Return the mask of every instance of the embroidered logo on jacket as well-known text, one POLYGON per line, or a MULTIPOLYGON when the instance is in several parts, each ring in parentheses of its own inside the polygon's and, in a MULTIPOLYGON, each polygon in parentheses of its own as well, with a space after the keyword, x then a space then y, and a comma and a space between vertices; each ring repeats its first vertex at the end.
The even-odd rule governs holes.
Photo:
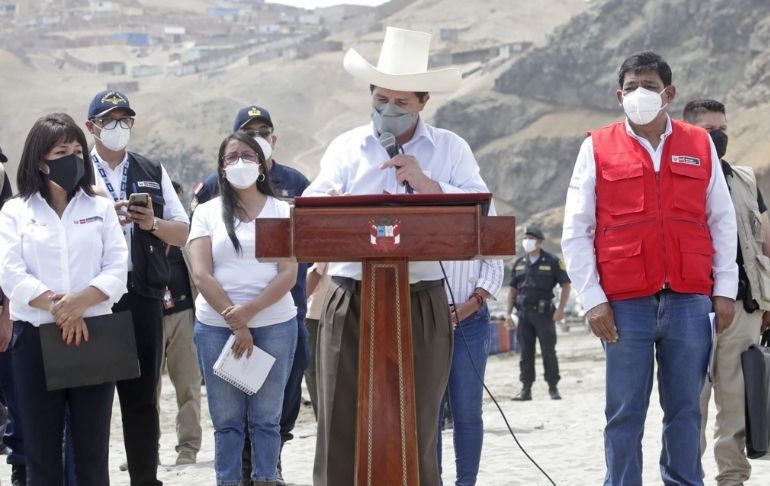
POLYGON ((671 157, 673 163, 678 163, 696 166, 700 166, 701 162, 699 158, 688 156, 681 156, 675 155, 671 157))
POLYGON ((158 190, 160 189, 160 185, 156 182, 152 181, 138 181, 137 184, 138 187, 144 187, 158 190))

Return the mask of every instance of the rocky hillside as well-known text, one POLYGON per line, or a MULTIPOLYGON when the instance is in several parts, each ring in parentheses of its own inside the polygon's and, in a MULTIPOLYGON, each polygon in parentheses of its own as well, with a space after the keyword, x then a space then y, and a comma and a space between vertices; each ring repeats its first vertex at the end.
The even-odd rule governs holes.
MULTIPOLYGON (((447 104, 435 115, 438 123, 467 136, 473 143, 485 177, 499 199, 513 209, 522 221, 531 217, 550 226, 552 240, 558 239, 560 219, 553 216, 563 204, 572 165, 585 131, 621 118, 622 112, 615 99, 618 68, 624 58, 639 50, 655 50, 671 64, 678 96, 669 113, 678 118, 686 101, 698 97, 711 97, 727 101, 730 134, 729 159, 758 168, 768 181, 766 167, 770 162, 770 40, 770 2, 759 0, 658 0, 643 2, 631 0, 594 1, 592 7, 555 30, 544 45, 534 48, 506 66, 487 94, 483 92, 447 104)), ((764 184, 765 195, 770 187, 764 184)))

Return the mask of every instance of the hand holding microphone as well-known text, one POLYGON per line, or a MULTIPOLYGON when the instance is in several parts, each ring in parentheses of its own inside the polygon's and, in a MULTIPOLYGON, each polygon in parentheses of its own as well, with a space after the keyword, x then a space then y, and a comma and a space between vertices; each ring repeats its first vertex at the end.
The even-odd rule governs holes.
MULTIPOLYGON (((379 141, 388 154, 391 159, 382 166, 382 168, 395 167, 397 170, 397 180, 404 185, 407 193, 411 195, 414 191, 403 173, 401 178, 399 177, 399 173, 406 165, 400 165, 394 161, 398 159, 404 159, 410 156, 400 156, 401 148, 397 143, 396 138, 392 133, 384 132, 380 136, 379 141)), ((410 157, 415 162, 416 164, 416 159, 410 157)))

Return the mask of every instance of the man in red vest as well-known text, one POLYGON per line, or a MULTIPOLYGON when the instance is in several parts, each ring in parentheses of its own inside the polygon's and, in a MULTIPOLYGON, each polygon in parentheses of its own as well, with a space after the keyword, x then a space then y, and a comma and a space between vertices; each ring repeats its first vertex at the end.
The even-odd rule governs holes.
POLYGON ((699 400, 706 373, 711 345, 710 312, 714 311, 716 332, 724 331, 732 321, 738 278, 736 262, 736 217, 714 146, 706 130, 670 119, 666 110, 677 95, 669 65, 656 53, 644 52, 627 57, 620 68, 617 101, 624 109, 627 119, 592 132, 581 146, 567 194, 562 247, 570 277, 586 308, 589 327, 603 342, 606 354, 605 452, 607 467, 605 486, 642 485, 642 439, 656 360, 658 364, 658 388, 664 415, 660 465, 664 484, 702 486, 699 439, 701 418, 699 400))

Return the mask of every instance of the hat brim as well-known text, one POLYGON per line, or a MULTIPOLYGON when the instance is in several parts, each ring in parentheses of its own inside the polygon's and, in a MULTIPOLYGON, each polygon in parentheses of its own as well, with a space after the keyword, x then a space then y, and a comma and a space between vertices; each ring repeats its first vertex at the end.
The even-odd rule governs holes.
POLYGON ((343 61, 344 69, 353 76, 375 86, 397 91, 430 92, 452 92, 459 88, 461 80, 461 72, 455 68, 450 68, 410 74, 394 74, 381 71, 364 59, 361 55, 351 48, 346 54, 343 61))
POLYGON ((108 109, 100 113, 94 115, 92 118, 97 119, 95 118, 100 118, 115 110, 120 109, 126 110, 130 115, 131 116, 136 116, 136 112, 132 109, 129 107, 120 106, 116 106, 108 109))
POLYGON ((238 129, 242 129, 247 125, 253 121, 256 120, 262 121, 274 129, 274 125, 273 125, 272 121, 265 117, 261 116, 255 116, 249 118, 241 124, 238 128, 238 129))

